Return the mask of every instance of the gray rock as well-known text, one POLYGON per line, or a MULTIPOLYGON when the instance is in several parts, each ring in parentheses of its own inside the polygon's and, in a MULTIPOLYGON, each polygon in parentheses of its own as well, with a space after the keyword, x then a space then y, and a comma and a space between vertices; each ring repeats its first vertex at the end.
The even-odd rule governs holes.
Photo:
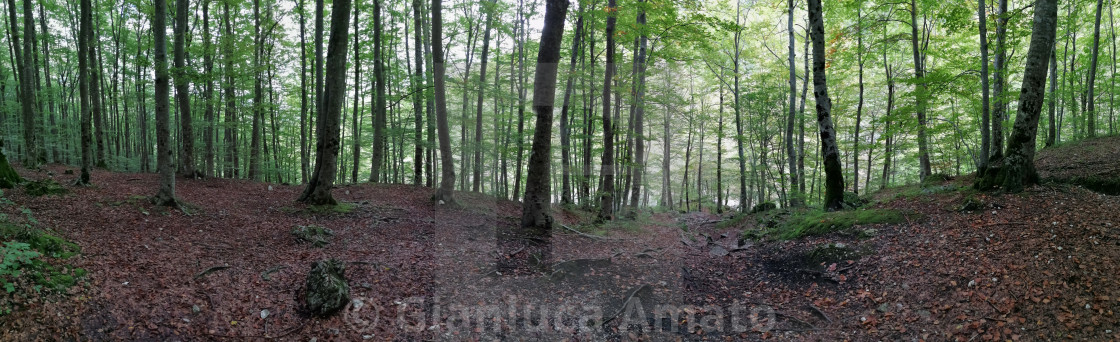
POLYGON ((711 256, 717 257, 727 256, 729 252, 724 248, 718 245, 713 245, 709 252, 711 256))
POLYGON ((307 307, 314 316, 328 316, 343 308, 350 300, 350 289, 344 276, 345 267, 343 263, 333 259, 314 263, 306 281, 306 301, 307 307))

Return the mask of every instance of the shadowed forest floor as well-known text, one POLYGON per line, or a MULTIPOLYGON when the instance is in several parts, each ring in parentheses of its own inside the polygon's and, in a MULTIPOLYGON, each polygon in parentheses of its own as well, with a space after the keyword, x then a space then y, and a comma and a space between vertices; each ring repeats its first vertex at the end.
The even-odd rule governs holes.
MULTIPOLYGON (((859 234, 835 233, 789 241, 743 239, 740 233, 766 223, 765 214, 735 219, 708 213, 649 214, 589 231, 590 213, 557 208, 558 223, 592 233, 579 236, 557 225, 551 275, 505 276, 495 270, 494 229, 518 224, 519 204, 476 194, 458 193, 459 208, 437 207, 429 201, 430 189, 404 185, 343 185, 333 192, 346 205, 341 209, 312 208, 293 202, 303 188, 226 179, 178 180, 178 196, 189 205, 186 212, 153 207, 144 199, 157 188, 156 174, 93 173, 94 187, 70 188, 70 194, 32 197, 19 190, 4 192, 17 205, 0 208, 14 218, 26 207, 40 223, 81 246, 82 254, 66 262, 90 271, 84 282, 65 293, 17 300, 23 308, 0 318, 0 340, 282 340, 286 341, 415 340, 728 340, 1033 340, 1066 338, 1099 340, 1120 339, 1120 198, 1109 194, 1109 180, 1120 179, 1120 138, 1106 138, 1041 151, 1037 162, 1045 183, 1011 195, 972 192, 970 177, 886 190, 873 195, 871 207, 908 212, 905 223, 858 226, 859 234), (332 257, 346 262, 352 297, 360 301, 329 319, 311 318, 301 308, 304 278, 314 261, 332 257), (319 225, 335 231, 330 243, 322 248, 297 243, 289 232, 300 225, 319 225), (626 324, 637 302, 651 318, 657 304, 681 309, 681 314, 650 325, 626 324), (857 252, 821 258, 820 250, 837 244, 857 252), (541 309, 550 310, 546 329, 534 329, 541 309), (738 323, 731 318, 735 303, 746 307, 738 323), (580 317, 589 316, 590 331, 579 330, 580 317), (469 323, 455 317, 466 310, 469 323)), ((73 181, 62 166, 46 167, 63 185, 73 181)), ((20 170, 27 179, 48 178, 48 171, 20 170)))

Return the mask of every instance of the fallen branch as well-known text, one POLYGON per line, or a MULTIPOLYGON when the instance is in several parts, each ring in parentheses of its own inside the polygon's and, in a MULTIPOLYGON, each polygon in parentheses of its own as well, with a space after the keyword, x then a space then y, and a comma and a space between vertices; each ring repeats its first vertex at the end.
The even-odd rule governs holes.
POLYGON ((624 312, 626 311, 627 306, 634 296, 644 288, 650 287, 646 284, 642 284, 644 285, 638 287, 631 291, 624 300, 619 311, 612 315, 603 322, 602 326, 604 326, 608 323, 615 319, 624 312))
POLYGON ((288 266, 280 265, 271 268, 261 273, 261 275, 260 275, 262 279, 267 281, 271 281, 270 274, 277 272, 282 269, 288 268, 286 267, 288 266))
POLYGON ((214 266, 207 269, 196 275, 192 280, 197 280, 201 278, 214 272, 223 270, 231 268, 231 266, 227 265, 222 265, 218 266, 214 266))

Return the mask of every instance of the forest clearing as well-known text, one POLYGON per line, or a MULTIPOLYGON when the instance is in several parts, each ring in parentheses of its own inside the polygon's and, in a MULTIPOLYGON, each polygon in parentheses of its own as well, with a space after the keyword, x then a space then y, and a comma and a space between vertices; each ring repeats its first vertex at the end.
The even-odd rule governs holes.
POLYGON ((823 1, 800 0, 5 0, 0 21, 0 198, 0 340, 283 341, 434 340, 725 340, 988 341, 1120 339, 1120 247, 1120 141, 1116 119, 1117 40, 1112 0, 823 1))

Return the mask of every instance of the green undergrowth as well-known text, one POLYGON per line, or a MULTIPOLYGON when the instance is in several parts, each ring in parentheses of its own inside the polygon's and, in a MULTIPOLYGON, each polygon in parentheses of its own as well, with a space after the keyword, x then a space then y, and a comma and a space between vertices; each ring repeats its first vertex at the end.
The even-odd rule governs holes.
POLYGON ((755 217, 758 224, 752 229, 745 230, 743 234, 745 238, 756 240, 766 239, 785 240, 792 240, 806 237, 838 233, 857 236, 864 238, 873 237, 877 232, 873 229, 860 229, 861 226, 873 224, 897 224, 920 219, 920 214, 889 209, 875 209, 861 209, 827 212, 820 210, 807 210, 791 211, 787 210, 775 211, 755 217))
POLYGON ((41 180, 31 181, 24 184, 25 193, 31 196, 58 195, 66 194, 70 191, 52 179, 43 179, 41 180))
MULTIPOLYGON (((0 263, 0 286, 8 296, 0 296, 0 316, 20 307, 12 303, 25 302, 13 300, 18 297, 28 297, 48 293, 66 293, 66 290, 78 284, 87 274, 86 270, 69 265, 66 261, 80 254, 80 246, 45 230, 34 227, 38 223, 29 210, 24 209, 20 211, 26 216, 23 222, 14 222, 5 215, 0 215, 0 238, 5 241, 0 247, 0 256, 4 257, 0 263)), ((0 196, 0 200, 8 205, 15 204, 0 196)))

